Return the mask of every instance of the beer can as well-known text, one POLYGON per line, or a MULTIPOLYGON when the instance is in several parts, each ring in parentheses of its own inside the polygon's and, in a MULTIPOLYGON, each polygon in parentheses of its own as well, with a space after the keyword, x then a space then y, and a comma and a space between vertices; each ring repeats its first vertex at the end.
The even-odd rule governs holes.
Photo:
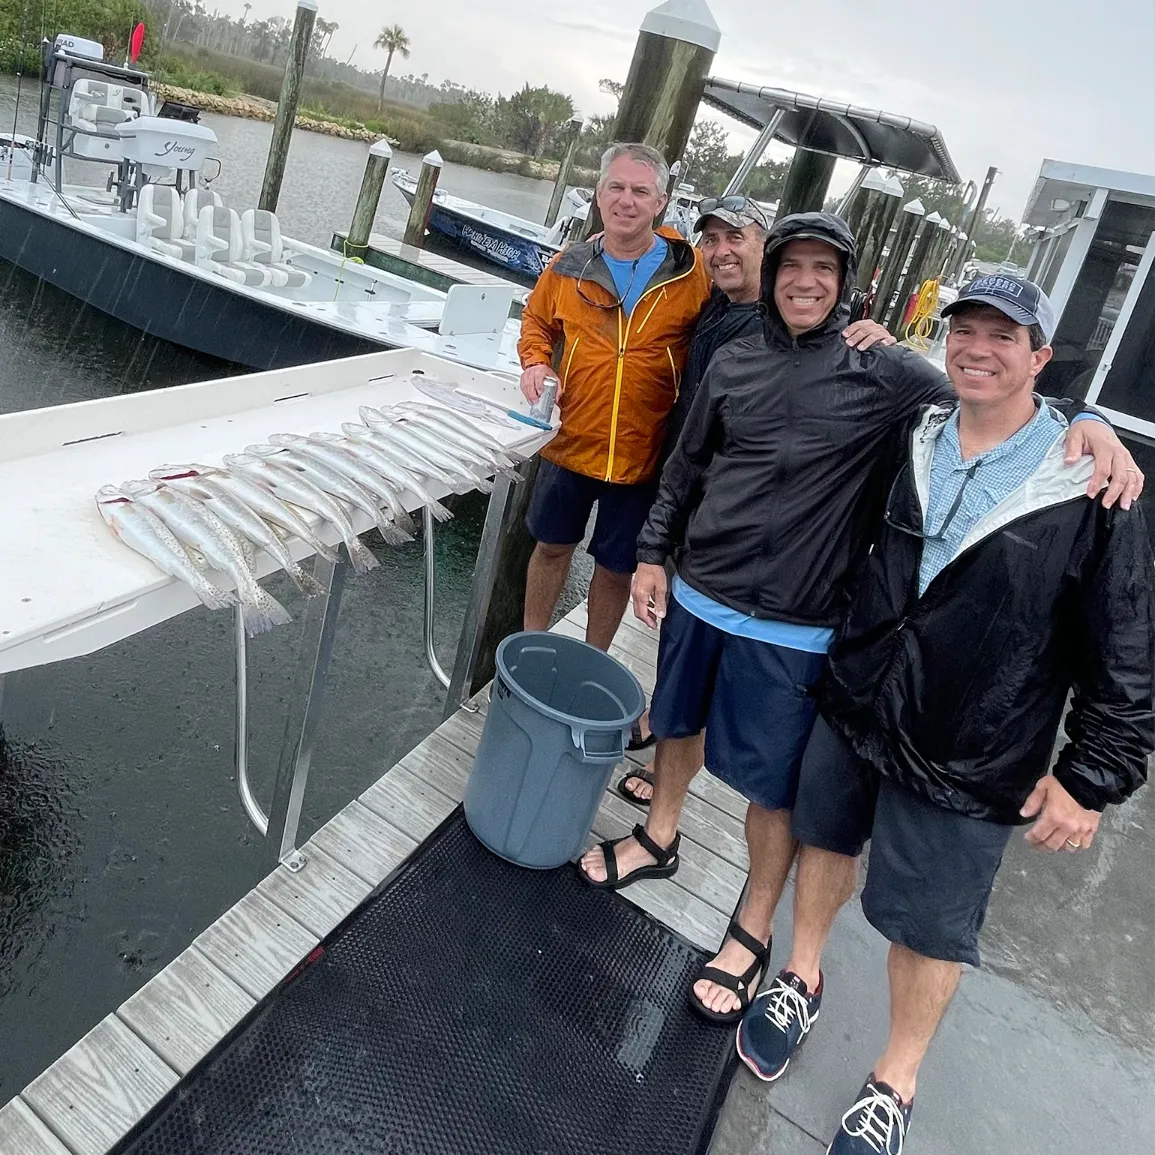
POLYGON ((550 423, 559 388, 559 381, 553 377, 549 377, 544 380, 541 396, 530 408, 530 415, 539 420, 550 423))

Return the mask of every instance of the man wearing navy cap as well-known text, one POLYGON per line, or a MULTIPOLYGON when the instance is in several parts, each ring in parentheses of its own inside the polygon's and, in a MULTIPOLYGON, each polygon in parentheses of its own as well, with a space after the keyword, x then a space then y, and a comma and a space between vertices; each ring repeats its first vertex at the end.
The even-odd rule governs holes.
POLYGON ((764 1082, 782 1075, 819 1015, 823 989, 820 955, 837 910, 853 892, 858 858, 869 839, 872 848, 862 904, 867 920, 889 940, 890 1038, 829 1148, 830 1155, 902 1155, 920 1064, 957 985, 963 964, 979 965, 978 936, 1003 852, 1016 826, 1027 824, 1026 841, 1039 850, 1077 853, 1091 845, 1105 806, 1120 803, 1144 783, 1155 740, 1155 625, 1151 549, 1139 506, 1106 508, 1087 497, 1088 461, 1065 461, 1066 420, 1033 392, 1036 377, 1050 359, 1055 317, 1047 296, 1032 282, 998 275, 975 279, 947 309, 946 367, 958 402, 927 405, 912 421, 885 508, 884 522, 830 652, 817 722, 804 755, 791 829, 800 843, 792 955, 782 973, 752 1004, 738 1031, 738 1052, 764 1082), (1051 766, 1055 736, 1072 689, 1065 745, 1051 766))

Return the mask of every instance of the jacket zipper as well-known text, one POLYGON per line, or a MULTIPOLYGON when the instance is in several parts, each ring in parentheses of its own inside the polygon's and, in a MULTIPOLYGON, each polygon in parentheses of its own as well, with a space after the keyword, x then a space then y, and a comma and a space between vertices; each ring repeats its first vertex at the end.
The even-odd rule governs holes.
POLYGON ((568 376, 580 340, 580 335, 575 338, 573 346, 571 348, 562 377, 561 385, 563 392, 568 381, 568 376))
MULTIPOLYGON (((617 312, 618 320, 618 354, 615 378, 615 390, 611 418, 611 428, 606 470, 604 481, 611 482, 613 470, 625 353, 627 349, 633 312, 627 319, 624 334, 622 328, 623 310, 619 307, 617 312)), ((633 311, 636 312, 642 301, 649 295, 689 276, 695 266, 691 266, 685 273, 647 289, 641 295, 633 311)), ((639 328, 639 332, 657 306, 656 301, 639 328)))
POLYGON ((680 383, 679 378, 673 357, 671 348, 667 346, 667 355, 671 366, 673 385, 676 400, 680 394, 680 383))

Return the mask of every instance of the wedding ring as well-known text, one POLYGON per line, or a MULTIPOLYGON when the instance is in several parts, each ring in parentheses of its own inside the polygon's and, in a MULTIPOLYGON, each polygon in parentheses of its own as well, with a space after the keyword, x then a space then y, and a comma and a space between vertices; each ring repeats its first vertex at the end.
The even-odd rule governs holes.
POLYGON ((1068 839, 1066 842, 1066 846, 1072 850, 1076 850, 1081 848, 1081 843, 1068 839))

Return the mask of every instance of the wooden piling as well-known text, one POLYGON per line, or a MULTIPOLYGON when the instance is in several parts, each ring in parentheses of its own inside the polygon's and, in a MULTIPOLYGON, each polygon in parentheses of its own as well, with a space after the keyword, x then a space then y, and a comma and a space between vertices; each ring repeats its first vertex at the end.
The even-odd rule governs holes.
POLYGON ((297 111, 306 60, 317 14, 317 0, 299 0, 289 46, 289 50, 258 207, 271 212, 276 211, 297 111))
POLYGON ((874 272, 881 262, 885 245, 899 211, 904 190, 900 181, 892 175, 877 193, 864 214, 857 236, 859 256, 859 271, 856 283, 861 290, 867 291, 872 283, 874 272))
MULTIPOLYGON (((614 133, 615 141, 644 143, 659 150, 671 166, 682 158, 722 35, 705 0, 667 0, 644 16, 619 107, 614 133)), ((596 201, 591 207, 586 235, 601 231, 602 223, 596 201)))
POLYGON ((795 153, 780 200, 775 220, 780 221, 787 216, 797 213, 822 211, 837 158, 832 155, 799 148, 795 153))
POLYGON ((386 140, 380 140, 370 146, 368 157, 350 228, 344 247, 346 255, 362 257, 367 249, 384 182, 392 156, 392 149, 386 140))
POLYGON ((443 163, 440 153, 436 150, 424 156, 404 236, 404 243, 416 247, 423 246, 434 196, 443 163))
POLYGON ((916 199, 904 206, 899 214, 899 221, 888 252, 884 258, 880 282, 871 313, 872 318, 881 323, 888 312, 891 299, 902 273, 918 228, 925 214, 925 209, 921 201, 916 199))
POLYGON ((556 223, 571 171, 583 126, 581 117, 575 116, 569 121, 567 143, 544 222, 546 228, 552 228, 556 223))
POLYGON ((938 224, 927 219, 923 223, 921 231, 914 243, 908 267, 901 280, 895 303, 886 323, 892 334, 901 339, 905 327, 904 316, 910 296, 922 284, 922 276, 932 244, 936 241, 939 234, 938 224))

